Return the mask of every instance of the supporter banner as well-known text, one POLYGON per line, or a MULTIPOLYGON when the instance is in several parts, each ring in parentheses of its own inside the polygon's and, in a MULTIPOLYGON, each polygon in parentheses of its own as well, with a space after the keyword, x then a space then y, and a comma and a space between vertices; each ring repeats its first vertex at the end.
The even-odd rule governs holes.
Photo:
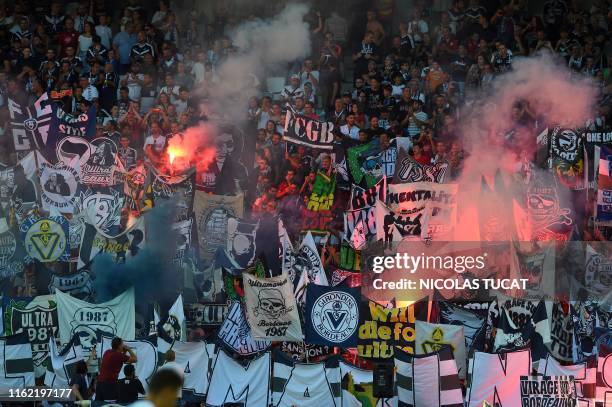
POLYGON ((116 184, 122 178, 118 175, 126 172, 118 155, 118 148, 114 141, 106 137, 99 137, 90 141, 80 137, 71 136, 62 138, 58 143, 55 150, 58 161, 66 165, 80 168, 80 181, 81 185, 106 187, 116 184))
POLYGON ((609 293, 612 288, 612 283, 608 277, 612 271, 612 259, 605 254, 597 251, 590 244, 586 244, 585 259, 585 284, 589 292, 595 295, 602 297, 609 293))
POLYGON ((257 252, 256 241, 256 236, 259 225, 259 222, 255 223, 235 218, 229 218, 227 221, 227 254, 238 266, 238 268, 243 269, 249 266, 254 261, 257 252))
POLYGON ((556 127, 550 131, 550 153, 553 171, 561 183, 572 189, 578 190, 586 188, 586 182, 584 168, 584 155, 583 136, 572 129, 567 129, 556 127))
POLYGON ((108 234, 116 234, 119 232, 122 213, 125 201, 125 197, 121 190, 114 187, 105 187, 97 188, 86 187, 80 188, 76 196, 75 205, 75 212, 78 213, 83 220, 89 223, 102 232, 108 234))
MULTIPOLYGON (((526 348, 531 348, 534 361, 538 361, 546 356, 547 351, 540 335, 535 330, 534 324, 530 321, 526 321, 520 325, 512 321, 509 316, 508 312, 505 308, 501 308, 500 318, 497 324, 493 349, 494 352, 507 351, 514 351, 526 348)), ((547 319, 542 322, 548 324, 547 319)))
POLYGON ((183 399, 191 401, 199 401, 203 400, 209 388, 209 375, 211 371, 211 367, 215 358, 214 345, 203 342, 188 342, 174 341, 171 348, 175 353, 175 362, 183 369, 183 399))
POLYGON ((523 376, 520 381, 521 391, 521 407, 542 406, 576 406, 576 390, 574 378, 570 376, 523 376))
POLYGON ((536 178, 528 185, 526 203, 519 205, 514 204, 514 214, 517 232, 520 241, 546 241, 550 240, 566 242, 573 228, 572 212, 570 208, 560 206, 565 202, 560 197, 555 178, 548 178, 544 177, 541 179, 536 178))
POLYGON ((176 235, 177 239, 176 244, 176 250, 173 257, 173 263, 177 265, 182 265, 189 250, 192 246, 193 224, 193 218, 188 218, 188 219, 177 221, 172 224, 172 230, 176 235))
POLYGON ((378 140, 373 140, 371 143, 348 148, 347 153, 347 159, 349 170, 355 184, 362 184, 369 188, 377 184, 383 177, 392 178, 395 170, 396 155, 397 151, 394 146, 382 151, 378 140))
POLYGON ((441 185, 435 183, 415 182, 406 184, 390 184, 388 187, 386 204, 398 217, 403 215, 415 218, 421 215, 421 219, 425 219, 426 228, 421 228, 421 238, 428 238, 436 240, 451 240, 456 222, 458 184, 445 184, 441 185))
POLYGON ((336 286, 344 282, 347 286, 352 288, 361 286, 363 281, 363 273, 358 273, 352 272, 340 269, 337 269, 332 272, 331 286, 336 286))
POLYGON ((365 189, 353 183, 351 191, 351 198, 349 208, 351 210, 360 210, 375 207, 377 200, 380 200, 386 203, 387 185, 387 178, 384 177, 370 188, 365 189))
POLYGON ((556 359, 568 362, 573 360, 572 352, 573 334, 573 323, 571 314, 568 309, 567 315, 565 312, 561 303, 555 302, 552 307, 551 332, 551 342, 546 344, 549 351, 556 359))
POLYGON ((363 407, 367 406, 386 407, 396 406, 398 401, 397 397, 380 399, 373 396, 373 371, 361 369, 340 360, 340 366, 342 381, 342 388, 343 406, 352 407, 363 407))
POLYGON ((284 129, 284 140, 294 143, 304 145, 313 148, 329 150, 333 149, 335 125, 331 122, 323 122, 300 115, 294 112, 289 108, 286 113, 284 129))
POLYGON ((92 298, 94 291, 93 283, 91 273, 87 270, 81 270, 81 271, 71 274, 64 275, 54 274, 51 277, 49 285, 49 293, 54 294, 55 290, 59 290, 81 300, 88 301, 92 298))
POLYGON ((397 213, 389 208, 379 200, 375 208, 375 212, 377 235, 377 239, 382 240, 388 244, 395 241, 399 241, 411 239, 420 239, 423 233, 427 228, 426 222, 427 218, 422 210, 414 214, 401 210, 397 213))
POLYGON ((554 296, 555 284, 555 245, 545 243, 541 244, 535 243, 527 243, 513 242, 511 249, 512 260, 510 264, 510 268, 511 278, 527 280, 525 287, 515 294, 524 298, 540 299, 543 298, 551 298, 554 296))
POLYGON ((223 351, 220 351, 215 361, 206 398, 206 405, 214 406, 239 405, 245 407, 259 407, 269 405, 270 372, 271 354, 267 352, 254 359, 249 361, 244 365, 233 359, 223 351))
POLYGON ((254 338, 277 341, 303 341, 303 337, 298 310, 294 295, 292 282, 288 278, 287 273, 276 277, 264 279, 255 277, 245 273, 243 277, 247 318, 254 338))
POLYGON ((44 374, 44 385, 55 389, 65 389, 70 387, 70 382, 72 378, 76 373, 76 366, 77 362, 88 359, 82 348, 78 335, 75 335, 69 343, 61 350, 58 349, 54 337, 50 338, 47 344, 49 351, 49 362, 44 374))
POLYGON ((463 327, 456 325, 436 324, 420 321, 415 321, 415 329, 416 335, 415 346, 417 355, 422 355, 434 353, 441 351, 447 345, 452 351, 459 377, 463 379, 466 377, 467 367, 467 358, 464 333, 463 327))
POLYGON ((300 212, 301 222, 301 230, 306 231, 321 232, 326 233, 328 227, 330 223, 334 221, 334 217, 331 211, 327 210, 313 211, 308 210, 306 207, 302 207, 300 212))
POLYGON ((465 403, 466 407, 481 407, 487 403, 492 406, 497 404, 503 406, 521 406, 520 380, 522 376, 528 376, 532 371, 530 350, 523 350, 515 352, 493 354, 481 352, 475 352, 474 356, 469 361, 468 369, 469 381, 469 386, 467 390, 465 403))
POLYGON ((220 342, 236 353, 243 355, 248 355, 260 352, 269 348, 271 344, 270 341, 254 339, 243 310, 241 303, 235 300, 229 307, 227 315, 223 323, 217 332, 217 336, 220 342))
POLYGON ((79 269, 90 263, 99 253, 107 253, 112 256, 116 262, 124 262, 127 257, 131 257, 137 255, 138 251, 144 247, 145 241, 145 226, 144 217, 140 217, 135 219, 133 223, 127 227, 117 235, 108 235, 97 229, 89 223, 85 223, 80 246, 78 264, 79 269))
POLYGON ((393 182, 397 184, 415 182, 424 182, 445 183, 450 174, 450 164, 445 161, 439 162, 433 165, 421 164, 417 162, 410 156, 406 150, 400 149, 398 154, 397 163, 395 167, 395 173, 393 176, 393 182))
POLYGON ((360 251, 356 250, 352 247, 346 242, 341 242, 340 247, 340 268, 347 270, 357 271, 361 271, 361 255, 360 251))
POLYGON ((166 174, 159 172, 152 166, 150 166, 145 189, 146 197, 144 206, 153 207, 156 199, 174 199, 178 210, 176 214, 176 219, 181 220, 189 217, 193 210, 194 197, 195 191, 195 168, 191 168, 180 174, 166 174))
POLYGON ((41 196, 42 206, 45 211, 49 211, 56 208, 59 212, 71 214, 74 213, 74 207, 77 197, 77 190, 80 180, 81 182, 77 163, 77 168, 60 163, 52 165, 41 158, 39 165, 39 172, 40 186, 42 187, 41 196))
POLYGON ((303 238, 300 248, 296 253, 284 253, 283 271, 286 271, 289 278, 294 284, 294 292, 298 302, 303 303, 305 299, 305 291, 307 285, 313 283, 326 286, 329 285, 327 278, 319 252, 311 233, 309 231, 303 238))
POLYGON ((24 334, 20 335, 15 335, 8 337, 0 338, 0 389, 23 389, 35 385, 35 378, 32 351, 27 335, 24 334))
POLYGON ((272 405, 277 406, 289 406, 304 405, 341 407, 341 377, 338 357, 332 357, 321 363, 298 364, 280 352, 274 353, 272 370, 273 374, 270 382, 272 405))
POLYGON ((113 336, 118 336, 126 340, 133 340, 135 335, 135 308, 134 289, 130 288, 120 295, 106 302, 98 304, 93 304, 73 298, 69 295, 57 290, 55 294, 57 302, 57 308, 60 338, 62 343, 67 343, 75 334, 79 336, 81 344, 86 351, 90 351, 96 340, 98 330, 113 336))
POLYGON ((597 196, 595 206, 595 216, 598 221, 612 221, 612 171, 609 170, 612 168, 612 149, 608 146, 602 146, 600 150, 599 167, 597 179, 597 196))
POLYGON ((609 406, 612 402, 612 370, 610 368, 608 363, 612 363, 612 348, 605 346, 601 346, 598 350, 596 376, 596 402, 604 406, 609 406))
MULTIPOLYGON (((124 341, 125 345, 130 347, 137 354, 137 361, 133 364, 135 369, 135 373, 142 383, 144 389, 148 392, 148 385, 151 378, 156 371, 160 363, 159 354, 154 337, 146 339, 124 341)), ((113 337, 103 332, 99 332, 97 352, 98 358, 102 358, 106 351, 112 349, 112 341, 113 337)), ((123 366, 119 373, 118 379, 124 379, 123 366)), ((198 360, 198 354, 193 352, 194 361, 198 360)), ((178 360, 178 352, 174 352, 178 360)))
POLYGON ((343 239, 351 244, 357 250, 361 249, 366 242, 376 238, 377 233, 376 224, 376 212, 375 207, 368 207, 370 208, 355 210, 346 210, 343 215, 344 219, 344 230, 343 239), (356 232, 360 237, 358 238, 354 237, 356 232), (362 241, 361 245, 357 244, 362 241))
POLYGON ((123 187, 123 191, 127 202, 127 206, 132 211, 140 213, 144 206, 144 200, 145 184, 147 177, 147 171, 145 166, 142 164, 129 169, 124 175, 125 178, 123 187))
POLYGON ((188 315, 187 322, 188 326, 195 326, 207 328, 217 327, 222 324, 228 312, 228 305, 225 303, 214 304, 214 303, 201 304, 197 303, 187 304, 188 310, 188 315))
POLYGON ((35 208, 39 206, 38 202, 40 187, 36 172, 37 168, 37 152, 30 152, 24 157, 14 166, 10 167, 6 167, 0 170, 0 207, 9 220, 14 215, 18 222, 19 222, 35 208))
POLYGON ((36 260, 41 262, 66 261, 70 260, 68 237, 69 230, 67 220, 62 216, 52 216, 45 218, 38 218, 32 215, 24 220, 20 226, 21 235, 24 243, 27 255, 24 259, 26 263, 36 260))
POLYGON ((396 352, 395 357, 396 378, 398 401, 399 405, 454 407, 460 407, 464 405, 462 392, 456 365, 451 350, 447 347, 443 347, 437 353, 418 356, 411 355, 402 351, 396 352))
POLYGON ((538 374, 545 376, 562 376, 571 377, 574 381, 576 385, 576 395, 579 401, 580 406, 584 405, 586 406, 591 405, 595 397, 596 385, 596 364, 594 359, 579 364, 569 365, 562 365, 553 357, 548 355, 546 359, 541 361, 538 365, 538 374))
POLYGON ((358 289, 339 286, 333 287, 321 286, 314 284, 309 284, 306 296, 305 321, 306 343, 330 346, 337 346, 345 348, 357 346, 358 330, 360 318, 359 306, 361 293, 358 289))
POLYGON ((334 200, 334 194, 336 186, 336 175, 332 173, 330 176, 318 170, 316 176, 311 195, 308 201, 307 208, 312 211, 331 210, 334 200))
POLYGON ((570 303, 570 310, 572 318, 574 331, 574 337, 572 353, 574 362, 582 362, 594 354, 595 348, 595 328, 597 325, 597 304, 589 300, 581 302, 574 302, 570 303))
POLYGON ((244 198, 242 194, 234 196, 229 196, 211 195, 201 191, 195 191, 194 210, 199 242, 199 254, 202 259, 210 261, 215 255, 217 248, 226 246, 228 234, 227 229, 227 223, 229 218, 238 218, 244 215, 244 198))
POLYGON ((280 350, 290 355, 294 361, 301 362, 309 362, 328 355, 333 352, 333 347, 327 346, 312 345, 304 342, 289 342, 285 341, 280 343, 280 350))
POLYGON ((18 158, 20 158, 37 149, 42 147, 39 143, 40 140, 46 141, 52 114, 53 112, 50 100, 47 93, 43 93, 34 103, 33 105, 28 107, 22 106, 12 99, 8 97, 8 108, 10 120, 10 133, 12 137, 13 146, 18 158))
POLYGON ((0 279, 9 279, 17 275, 23 271, 24 267, 24 261, 26 257, 24 242, 16 226, 4 229, 6 230, 0 233, 0 279))
POLYGON ((183 300, 182 295, 179 295, 168 312, 168 319, 162 326, 162 328, 167 335, 174 340, 187 341, 186 322, 184 313, 183 300))
POLYGON ((86 112, 81 113, 77 115, 68 114, 60 107, 56 103, 52 107, 52 112, 48 132, 41 140, 41 146, 44 146, 45 158, 50 161, 55 162, 54 158, 61 159, 59 156, 52 157, 56 152, 56 148, 62 139, 73 136, 87 138, 91 138, 95 137, 96 131, 96 110, 95 106, 91 105, 86 112))
POLYGON ((457 306, 447 301, 440 301, 436 303, 439 308, 439 322, 445 324, 457 325, 463 327, 465 342, 467 349, 467 355, 471 355, 476 350, 484 351, 484 347, 486 328, 486 317, 457 306))
POLYGON ((405 307, 388 308, 369 300, 361 304, 362 312, 361 324, 359 328, 359 338, 358 353, 361 358, 379 358, 384 359, 393 357, 395 347, 399 347, 407 353, 414 354, 414 349, 416 337, 415 324, 416 320, 426 320, 428 311, 428 300, 424 299, 405 307))
POLYGON ((31 299, 9 299, 4 303, 3 308, 5 321, 4 328, 4 335, 7 336, 21 334, 26 334, 32 349, 32 357, 35 368, 36 377, 40 377, 44 374, 45 366, 45 361, 48 355, 49 350, 48 346, 50 337, 56 337, 58 328, 57 310, 54 296, 50 295, 38 296, 31 299))

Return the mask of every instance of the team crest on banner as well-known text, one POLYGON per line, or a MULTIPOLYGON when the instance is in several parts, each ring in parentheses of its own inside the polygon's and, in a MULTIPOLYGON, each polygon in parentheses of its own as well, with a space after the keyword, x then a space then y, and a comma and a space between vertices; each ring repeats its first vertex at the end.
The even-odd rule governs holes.
POLYGON ((46 162, 42 162, 39 167, 39 174, 40 184, 42 188, 41 195, 42 205, 44 210, 49 211, 52 207, 63 213, 73 213, 77 190, 80 179, 79 173, 73 167, 61 164, 54 166, 46 162))
POLYGON ((253 223, 234 218, 229 218, 227 222, 227 250, 228 254, 237 264, 241 268, 246 268, 254 261, 256 253, 256 233, 260 223, 253 223))
POLYGON ((84 218, 98 229, 106 233, 115 233, 120 224, 121 218, 121 212, 125 202, 124 195, 118 190, 111 187, 96 189, 86 188, 80 189, 75 205, 76 212, 82 214, 84 218))
POLYGON ((225 346, 242 355, 247 355, 257 353, 268 349, 272 345, 270 341, 254 339, 243 310, 241 303, 235 300, 230 306, 226 317, 223 323, 219 329, 217 335, 219 339, 225 346))
POLYGON ((293 292, 293 287, 286 274, 276 277, 264 279, 255 277, 244 272, 243 281, 247 314, 247 318, 254 338, 281 341, 304 341, 296 302, 293 292))
POLYGON ((339 286, 333 287, 321 286, 314 284, 309 284, 306 296, 306 309, 305 313, 306 325, 306 343, 331 346, 339 346, 344 348, 357 346, 358 329, 360 316, 359 307, 361 293, 358 288, 348 288, 339 286))
POLYGON ((21 223, 20 228, 21 233, 24 240, 25 249, 27 253, 26 261, 37 260, 41 262, 66 261, 70 259, 68 239, 69 228, 68 227, 68 221, 62 216, 53 216, 45 218, 39 218, 32 216, 27 218, 21 223))
POLYGON ((404 149, 400 149, 393 177, 394 183, 428 182, 441 183, 445 183, 450 172, 450 164, 445 161, 439 162, 433 165, 421 164, 415 161, 404 149))

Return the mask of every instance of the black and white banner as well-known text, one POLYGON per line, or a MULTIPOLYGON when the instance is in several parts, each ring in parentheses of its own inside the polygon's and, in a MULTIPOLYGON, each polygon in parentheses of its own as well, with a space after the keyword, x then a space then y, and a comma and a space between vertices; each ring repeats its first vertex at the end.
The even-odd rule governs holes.
POLYGON ((421 164, 415 161, 404 149, 400 149, 398 156, 393 179, 394 183, 426 182, 445 183, 450 174, 450 164, 445 161, 439 162, 433 165, 421 164))
POLYGON ((258 278, 243 272, 243 280, 247 317, 253 337, 259 339, 279 341, 303 341, 303 336, 301 328, 298 310, 293 291, 293 285, 286 274, 270 278, 258 278))
POLYGON ((576 388, 574 378, 570 376, 523 376, 520 381, 521 391, 521 407, 548 406, 573 407, 577 405, 576 394, 576 388))
POLYGON ((288 108, 286 113, 284 131, 285 131, 284 140, 294 143, 304 145, 313 148, 331 150, 333 149, 334 133, 335 128, 333 122, 323 122, 300 115, 288 108))
POLYGON ((272 345, 270 341, 254 339, 250 328, 246 318, 241 304, 238 300, 230 305, 227 316, 218 331, 217 336, 221 343, 233 351, 242 355, 247 355, 257 353, 268 349, 272 345))

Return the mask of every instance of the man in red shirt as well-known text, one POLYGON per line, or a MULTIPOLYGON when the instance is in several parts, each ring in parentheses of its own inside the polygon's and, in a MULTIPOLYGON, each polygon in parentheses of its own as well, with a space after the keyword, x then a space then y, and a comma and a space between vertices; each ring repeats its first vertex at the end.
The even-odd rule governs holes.
POLYGON ((70 46, 74 47, 74 49, 77 49, 78 43, 79 34, 74 28, 74 22, 71 17, 67 17, 64 22, 65 26, 64 30, 58 34, 58 40, 60 48, 59 54, 61 58, 66 56, 66 48, 70 46))
POLYGON ((117 394, 118 375, 124 363, 134 363, 138 360, 133 350, 124 344, 122 338, 114 337, 111 343, 111 349, 107 350, 104 354, 101 361, 96 392, 96 400, 103 401, 117 400, 117 394))

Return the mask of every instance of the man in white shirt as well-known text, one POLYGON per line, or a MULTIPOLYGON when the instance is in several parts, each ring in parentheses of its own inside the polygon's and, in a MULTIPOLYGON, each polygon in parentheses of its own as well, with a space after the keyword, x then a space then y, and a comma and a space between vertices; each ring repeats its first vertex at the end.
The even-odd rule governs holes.
POLYGON ((352 139, 357 140, 359 139, 359 130, 360 130, 355 124, 355 118, 354 114, 349 114, 346 119, 346 124, 341 126, 340 131, 343 135, 352 139))
POLYGON ((288 102, 294 104, 295 98, 299 97, 303 97, 303 89, 300 85, 300 77, 297 75, 292 75, 290 78, 290 85, 286 86, 281 93, 281 98, 283 102, 288 102))
POLYGON ((96 34, 100 37, 102 45, 107 49, 111 49, 112 37, 112 29, 108 25, 108 16, 105 14, 101 14, 99 17, 100 24, 95 27, 96 34))
POLYGON ((99 93, 96 87, 89 82, 89 78, 86 74, 80 77, 79 82, 80 87, 83 89, 83 98, 89 102, 91 102, 99 97, 99 93))
POLYGON ((150 135, 145 139, 144 148, 145 154, 148 159, 154 163, 158 163, 162 161, 162 157, 166 144, 166 137, 163 136, 160 126, 157 122, 153 121, 151 125, 150 135))
POLYGON ((174 83, 174 76, 168 72, 165 77, 165 85, 160 89, 160 93, 165 93, 169 95, 171 103, 175 103, 179 96, 180 92, 180 87, 174 83))

